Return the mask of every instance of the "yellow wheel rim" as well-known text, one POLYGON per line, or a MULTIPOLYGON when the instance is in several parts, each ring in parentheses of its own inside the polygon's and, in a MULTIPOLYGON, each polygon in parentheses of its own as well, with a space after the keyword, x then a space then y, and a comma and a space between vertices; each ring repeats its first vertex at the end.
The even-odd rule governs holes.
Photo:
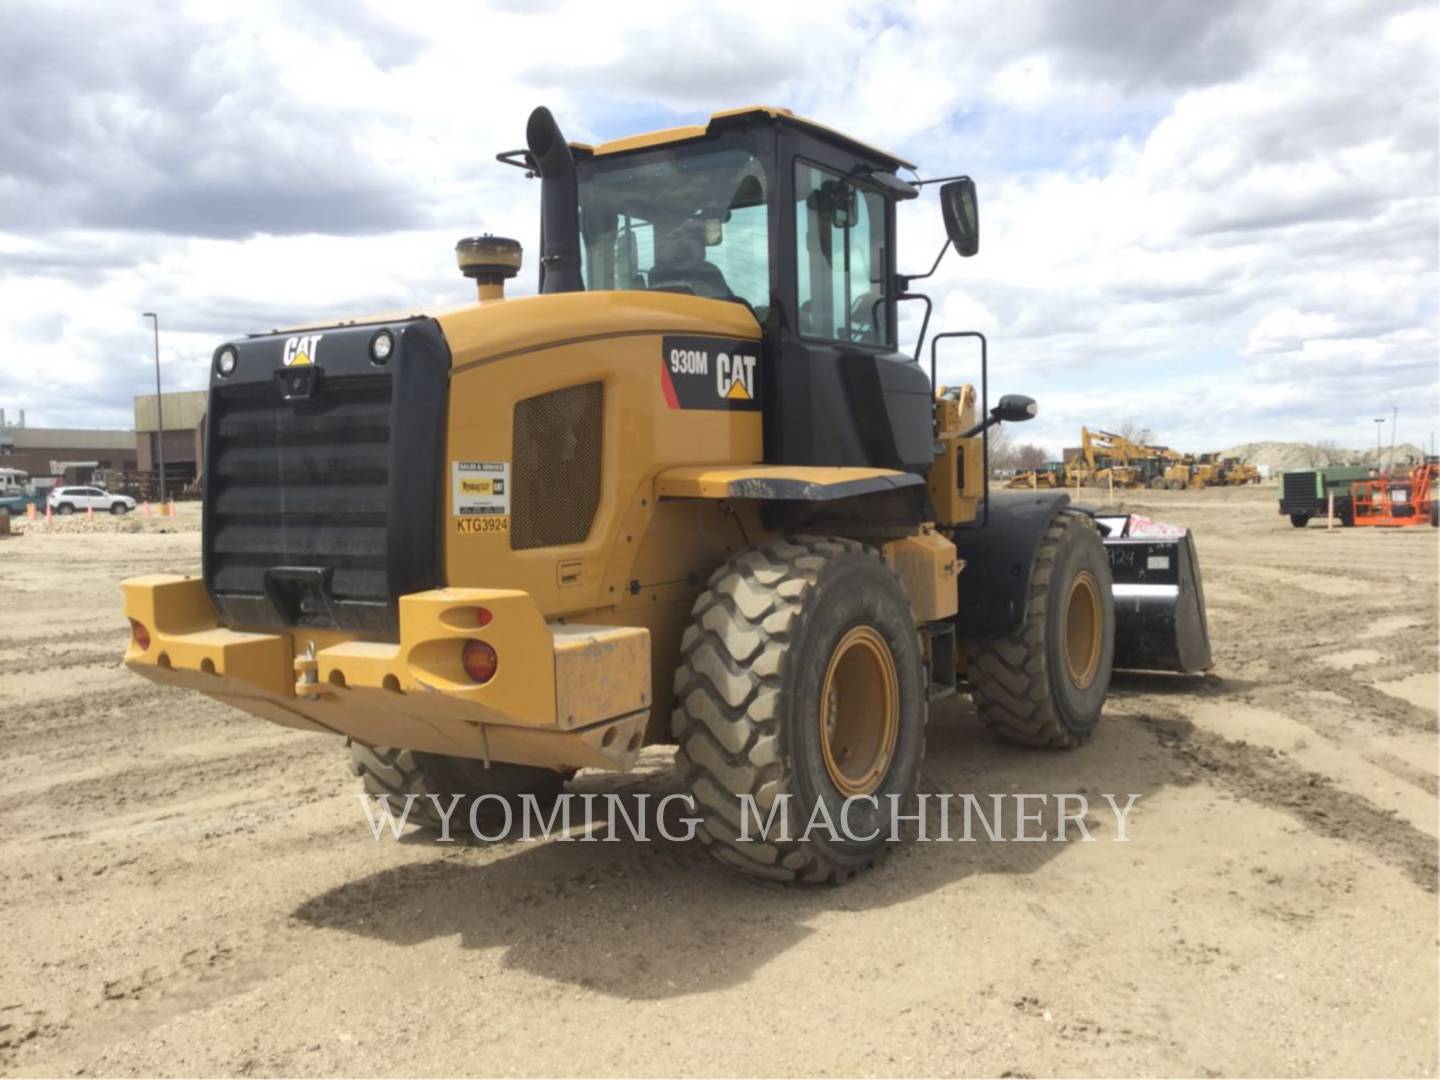
POLYGON ((1073 581, 1067 594, 1062 615, 1066 665, 1069 678, 1075 687, 1082 690, 1090 686, 1098 670, 1102 643, 1101 627, 1102 623, 1100 593, 1096 581, 1088 571, 1081 571, 1073 581))
POLYGON ((873 627, 862 625, 848 631, 833 651, 823 680, 819 721, 821 746, 827 772, 834 786, 846 797, 870 794, 876 789, 890 766, 899 728, 899 692, 895 661, 884 638, 873 627))

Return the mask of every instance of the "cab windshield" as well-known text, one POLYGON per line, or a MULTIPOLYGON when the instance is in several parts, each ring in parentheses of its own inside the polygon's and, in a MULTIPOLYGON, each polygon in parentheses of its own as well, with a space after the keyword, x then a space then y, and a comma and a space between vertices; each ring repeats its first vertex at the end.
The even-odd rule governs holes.
POLYGON ((743 300, 756 309, 768 306, 770 298, 768 207, 771 186, 762 163, 745 140, 706 142, 636 154, 577 162, 582 246, 582 276, 587 290, 658 290, 725 300, 743 300))

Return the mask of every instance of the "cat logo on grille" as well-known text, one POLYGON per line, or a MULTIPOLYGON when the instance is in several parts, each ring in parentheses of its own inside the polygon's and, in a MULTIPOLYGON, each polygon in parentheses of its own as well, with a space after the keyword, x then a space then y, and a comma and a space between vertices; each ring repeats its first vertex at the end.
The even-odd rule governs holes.
POLYGON ((286 340, 283 350, 282 358, 284 366, 304 366, 316 363, 316 356, 319 344, 324 335, 319 333, 311 335, 291 337, 286 340))

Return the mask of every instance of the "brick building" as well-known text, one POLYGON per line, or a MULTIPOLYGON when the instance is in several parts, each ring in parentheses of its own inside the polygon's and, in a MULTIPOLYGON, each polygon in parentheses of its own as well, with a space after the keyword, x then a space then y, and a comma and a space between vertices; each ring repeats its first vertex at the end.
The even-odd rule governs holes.
POLYGON ((7 425, 4 413, 0 410, 0 468, 23 470, 33 478, 60 476, 78 483, 87 483, 95 469, 110 469, 132 472, 137 468, 136 433, 127 430, 46 428, 25 426, 22 413, 19 426, 7 425))

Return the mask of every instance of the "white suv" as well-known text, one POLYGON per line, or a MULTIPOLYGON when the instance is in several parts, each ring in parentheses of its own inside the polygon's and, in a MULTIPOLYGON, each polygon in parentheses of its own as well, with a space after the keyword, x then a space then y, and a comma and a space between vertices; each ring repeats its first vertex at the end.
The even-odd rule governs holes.
POLYGON ((53 488, 46 501, 50 509, 59 514, 68 514, 89 509, 120 515, 134 510, 137 504, 135 500, 127 496, 111 494, 97 487, 66 486, 53 488))

